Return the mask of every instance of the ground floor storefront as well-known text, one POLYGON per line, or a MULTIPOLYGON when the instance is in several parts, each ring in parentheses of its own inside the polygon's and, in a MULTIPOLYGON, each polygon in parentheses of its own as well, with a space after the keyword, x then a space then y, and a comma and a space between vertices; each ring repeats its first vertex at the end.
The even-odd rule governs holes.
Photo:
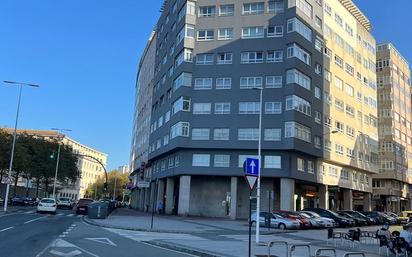
MULTIPOLYGON (((229 217, 233 219, 247 218, 249 207, 249 188, 244 177, 212 176, 192 176, 187 175, 162 178, 152 181, 149 188, 133 188, 131 195, 131 207, 143 211, 150 211, 154 210, 161 213, 184 216, 229 217)), ((367 192, 362 192, 344 188, 334 187, 312 182, 290 178, 274 178, 262 177, 260 191, 260 205, 261 211, 282 210, 289 210, 293 211, 316 207, 338 210, 371 210, 371 194, 367 192)), ((256 210, 256 197, 252 198, 252 210, 256 210)), ((256 196, 257 192, 256 187, 252 192, 252 196, 256 196)))

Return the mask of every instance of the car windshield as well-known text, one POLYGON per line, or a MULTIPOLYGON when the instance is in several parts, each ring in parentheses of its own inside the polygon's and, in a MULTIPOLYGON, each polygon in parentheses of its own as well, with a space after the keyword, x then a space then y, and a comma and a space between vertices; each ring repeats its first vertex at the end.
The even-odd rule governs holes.
POLYGON ((312 218, 309 214, 305 213, 301 213, 301 217, 302 216, 306 218, 312 218))
POLYGON ((275 215, 277 215, 281 217, 286 218, 288 217, 288 214, 284 213, 280 213, 276 212, 275 215))
POLYGON ((53 199, 43 199, 42 198, 41 203, 55 203, 55 200, 53 199))
POLYGON ((69 198, 59 198, 60 201, 69 201, 71 199, 69 198))

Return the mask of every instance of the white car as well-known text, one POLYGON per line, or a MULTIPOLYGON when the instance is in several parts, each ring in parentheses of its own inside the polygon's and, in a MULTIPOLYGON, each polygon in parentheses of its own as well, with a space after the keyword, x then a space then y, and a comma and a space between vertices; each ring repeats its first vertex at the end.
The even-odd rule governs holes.
MULTIPOLYGON (((269 216, 270 218, 270 227, 276 228, 284 230, 285 229, 299 229, 300 227, 300 222, 295 220, 284 218, 279 215, 267 212, 260 212, 260 225, 263 226, 267 226, 266 222, 269 216)), ((251 215, 251 219, 252 223, 256 222, 257 215, 254 211, 251 215)))
POLYGON ((37 212, 50 212, 55 214, 56 212, 57 207, 56 200, 52 198, 44 198, 38 203, 37 208, 37 212))
POLYGON ((68 208, 68 209, 72 208, 72 204, 73 206, 71 199, 67 197, 60 197, 57 202, 57 206, 60 207, 68 208))
POLYGON ((310 220, 312 228, 313 227, 323 228, 325 227, 327 228, 336 227, 338 226, 333 219, 322 217, 318 214, 314 212, 308 211, 301 211, 300 214, 305 217, 306 217, 310 220))

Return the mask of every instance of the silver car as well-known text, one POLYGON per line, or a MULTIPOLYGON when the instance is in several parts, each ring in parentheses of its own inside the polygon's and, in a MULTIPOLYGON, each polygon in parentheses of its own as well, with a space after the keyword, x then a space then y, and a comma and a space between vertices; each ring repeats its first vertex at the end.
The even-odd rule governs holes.
POLYGON ((314 212, 308 211, 300 211, 299 213, 303 216, 309 219, 312 227, 318 228, 333 227, 337 227, 337 226, 336 222, 332 219, 324 217, 322 217, 318 214, 314 212))
MULTIPOLYGON (((276 214, 271 213, 267 212, 260 212, 260 225, 263 226, 267 226, 268 221, 268 217, 270 217, 270 227, 276 228, 284 230, 285 229, 299 229, 300 227, 300 221, 284 218, 276 214)), ((254 211, 251 215, 251 219, 252 223, 256 222, 257 215, 254 211)))

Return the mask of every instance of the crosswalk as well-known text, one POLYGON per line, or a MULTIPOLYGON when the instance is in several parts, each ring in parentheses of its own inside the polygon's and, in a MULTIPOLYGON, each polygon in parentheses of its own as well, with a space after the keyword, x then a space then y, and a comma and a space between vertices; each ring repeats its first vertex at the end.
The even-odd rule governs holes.
MULTIPOLYGON (((72 213, 56 213, 55 216, 62 217, 72 217, 81 218, 85 216, 80 214, 79 215, 72 213)), ((19 210, 15 212, 17 213, 32 214, 36 213, 36 210, 31 210, 27 211, 23 210, 19 210)))

